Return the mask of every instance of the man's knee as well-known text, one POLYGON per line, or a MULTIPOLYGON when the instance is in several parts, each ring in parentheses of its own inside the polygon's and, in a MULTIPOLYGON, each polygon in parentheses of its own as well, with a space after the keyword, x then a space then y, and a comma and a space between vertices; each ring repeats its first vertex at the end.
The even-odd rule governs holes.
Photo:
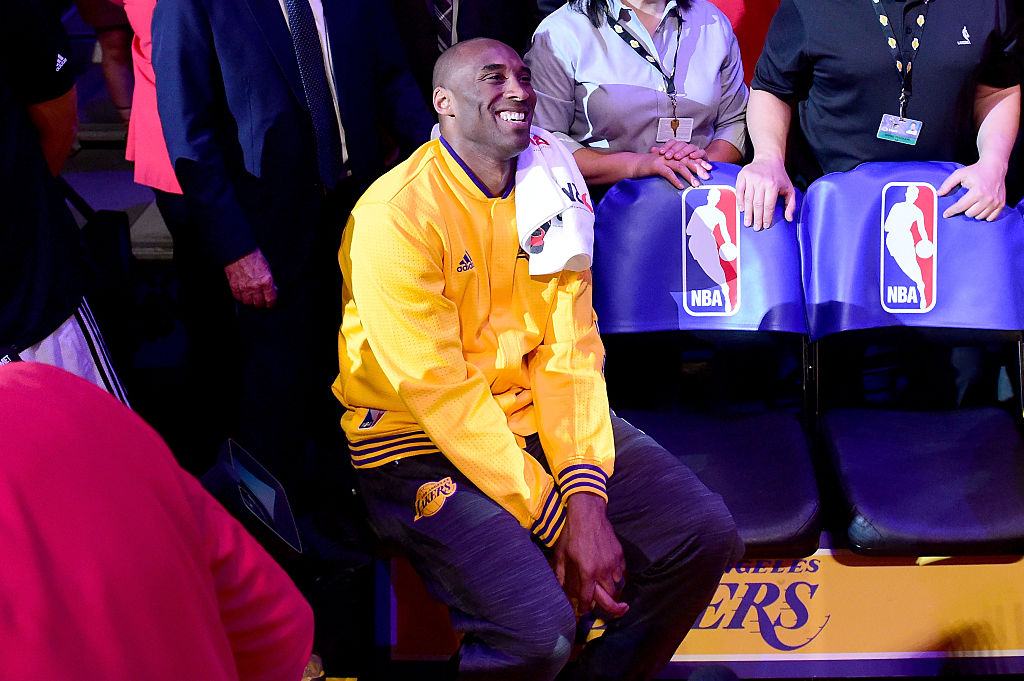
POLYGON ((716 573, 716 582, 728 565, 741 559, 745 550, 734 519, 720 496, 712 493, 706 500, 701 522, 697 524, 691 544, 696 554, 710 572, 716 573))
MULTIPOLYGON (((669 533, 674 532, 679 536, 675 549, 658 561, 656 571, 670 571, 688 566, 717 583, 727 566, 741 559, 745 549, 732 516, 719 495, 711 493, 704 497, 698 508, 693 508, 689 518, 680 518, 675 527, 666 526, 664 532, 669 533)), ((666 525, 672 524, 672 519, 666 519, 666 525)))
POLYGON ((733 517, 720 497, 715 495, 717 512, 710 515, 707 523, 702 532, 701 540, 703 545, 707 547, 707 552, 722 561, 723 568, 741 559, 746 550, 733 517))

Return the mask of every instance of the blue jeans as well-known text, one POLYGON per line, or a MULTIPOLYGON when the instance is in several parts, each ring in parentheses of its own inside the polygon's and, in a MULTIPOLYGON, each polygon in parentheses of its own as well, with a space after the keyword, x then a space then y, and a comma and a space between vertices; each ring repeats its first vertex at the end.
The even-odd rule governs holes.
MULTIPOLYGON (((459 678, 553 680, 568 662, 576 632, 575 615, 539 543, 506 511, 481 492, 441 454, 410 457, 376 468, 356 471, 372 524, 382 539, 401 546, 433 597, 449 606, 453 627, 464 634, 459 656, 459 678), (436 514, 414 521, 414 501, 419 485, 451 476, 458 487, 436 514)), ((732 518, 719 495, 709 491, 688 468, 645 434, 613 415, 616 454, 615 469, 608 483, 608 517, 624 551, 628 577, 621 598, 631 606, 626 616, 608 622, 604 635, 589 642, 560 678, 625 680, 650 678, 668 662, 679 644, 712 597, 725 568, 744 553, 732 518)), ((544 462, 538 439, 532 436, 527 442, 527 452, 544 462)))

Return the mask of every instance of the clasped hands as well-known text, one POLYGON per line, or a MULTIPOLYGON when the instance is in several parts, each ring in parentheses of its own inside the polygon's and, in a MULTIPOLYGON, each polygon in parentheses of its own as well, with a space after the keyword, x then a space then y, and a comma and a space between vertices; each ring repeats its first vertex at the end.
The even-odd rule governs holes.
POLYGON ((670 140, 659 146, 653 146, 648 154, 640 154, 633 177, 641 177, 658 175, 664 177, 678 189, 684 189, 688 186, 696 187, 700 185, 700 180, 706 180, 710 178, 708 171, 713 167, 706 159, 706 151, 693 144, 679 140, 670 140))
POLYGON ((568 498, 565 524, 554 547, 553 564, 555 574, 578 614, 582 615, 597 607, 613 618, 622 617, 629 609, 629 605, 618 600, 624 582, 625 564, 622 548, 607 518, 605 501, 601 497, 586 493, 577 493, 568 498))

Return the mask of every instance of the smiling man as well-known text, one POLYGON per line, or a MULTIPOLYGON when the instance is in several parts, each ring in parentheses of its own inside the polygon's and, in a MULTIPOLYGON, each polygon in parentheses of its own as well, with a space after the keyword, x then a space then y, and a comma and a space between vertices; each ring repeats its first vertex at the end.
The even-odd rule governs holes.
POLYGON ((663 667, 712 595, 726 565, 743 553, 732 518, 718 495, 709 492, 685 466, 646 436, 610 413, 602 371, 604 352, 592 307, 590 271, 530 277, 528 255, 520 250, 516 226, 515 158, 527 147, 536 99, 528 70, 511 47, 488 39, 459 43, 443 54, 435 67, 433 103, 440 119, 441 139, 428 143, 373 185, 356 206, 347 226, 339 260, 344 277, 339 377, 333 389, 347 411, 342 421, 371 521, 381 537, 402 547, 434 596, 449 606, 454 627, 465 634, 458 658, 460 678, 552 680, 564 667, 577 637, 577 614, 606 621, 605 635, 590 642, 565 676, 582 679, 646 679, 663 667))

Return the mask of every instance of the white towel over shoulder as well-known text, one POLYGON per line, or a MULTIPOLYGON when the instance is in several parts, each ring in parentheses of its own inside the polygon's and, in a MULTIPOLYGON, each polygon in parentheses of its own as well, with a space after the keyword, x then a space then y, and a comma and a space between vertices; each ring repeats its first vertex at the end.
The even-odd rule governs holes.
POLYGON ((594 210, 587 187, 570 151, 549 132, 533 125, 530 146, 519 155, 516 174, 515 207, 520 245, 529 256, 529 271, 531 275, 547 275, 565 270, 580 271, 591 267, 593 256, 594 224, 594 210))

